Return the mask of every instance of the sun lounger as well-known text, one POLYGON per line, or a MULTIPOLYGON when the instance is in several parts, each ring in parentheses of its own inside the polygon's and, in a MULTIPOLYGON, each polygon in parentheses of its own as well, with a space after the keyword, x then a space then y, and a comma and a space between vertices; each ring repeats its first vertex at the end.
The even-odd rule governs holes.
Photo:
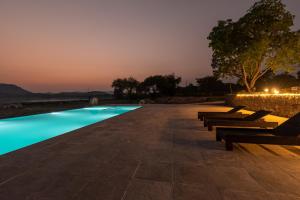
POLYGON ((251 121, 256 120, 265 116, 271 113, 270 111, 260 110, 258 111, 256 111, 256 112, 249 115, 250 114, 246 114, 239 116, 234 116, 230 115, 226 116, 227 115, 221 115, 209 117, 205 117, 204 120, 204 127, 207 127, 207 121, 212 120, 238 120, 251 121))
POLYGON ((198 112, 198 119, 202 121, 203 121, 204 117, 207 116, 214 116, 222 114, 235 114, 240 115, 242 114, 237 112, 244 108, 246 107, 244 106, 237 106, 235 107, 230 110, 226 112, 198 112))
POLYGON ((279 126, 273 129, 260 129, 238 128, 216 128, 216 140, 219 141, 224 140, 225 142, 226 150, 233 150, 233 143, 244 143, 263 144, 286 145, 300 145, 300 112, 279 126))
POLYGON ((278 126, 278 123, 276 122, 267 122, 261 119, 272 112, 268 111, 261 110, 252 114, 240 119, 238 118, 218 118, 210 119, 212 118, 205 119, 204 127, 205 126, 207 126, 209 131, 212 131, 214 126, 231 126, 246 127, 250 127, 269 128, 274 128, 278 126))

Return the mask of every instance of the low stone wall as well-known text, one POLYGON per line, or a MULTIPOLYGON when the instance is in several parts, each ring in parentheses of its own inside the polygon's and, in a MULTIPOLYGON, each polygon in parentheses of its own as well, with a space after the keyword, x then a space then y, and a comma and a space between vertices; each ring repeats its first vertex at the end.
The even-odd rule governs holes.
POLYGON ((161 97, 154 99, 144 99, 139 102, 139 103, 144 104, 188 104, 199 103, 215 101, 224 101, 224 96, 222 97, 185 97, 176 96, 172 97, 161 97))
POLYGON ((300 112, 300 96, 298 95, 228 95, 226 99, 227 104, 232 106, 243 105, 247 107, 246 109, 254 111, 262 109, 272 111, 272 114, 284 117, 290 117, 294 115, 299 112, 300 112))

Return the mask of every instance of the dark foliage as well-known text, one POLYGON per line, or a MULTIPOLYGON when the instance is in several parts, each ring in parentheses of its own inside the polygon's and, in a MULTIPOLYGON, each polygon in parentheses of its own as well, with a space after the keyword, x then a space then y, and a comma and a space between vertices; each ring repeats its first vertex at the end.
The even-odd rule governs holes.
POLYGON ((177 96, 222 96, 229 93, 240 91, 242 87, 238 84, 230 83, 224 83, 220 80, 215 77, 211 76, 196 79, 197 85, 190 84, 184 87, 178 85, 181 81, 181 77, 177 77, 172 74, 170 75, 158 75, 147 77, 143 82, 139 82, 133 78, 129 78, 117 79, 113 81, 112 86, 114 89, 114 94, 115 98, 120 99, 132 99, 151 98, 177 96))
POLYGON ((266 74, 257 82, 257 89, 258 91, 262 91, 265 88, 275 88, 284 89, 289 88, 295 86, 300 86, 300 80, 295 76, 287 73, 275 74, 271 72, 270 72, 266 74))
POLYGON ((131 99, 149 97, 153 98, 163 96, 174 96, 178 87, 178 85, 181 81, 181 78, 172 74, 170 75, 158 75, 147 77, 144 81, 140 83, 136 80, 132 78, 117 79, 113 81, 112 86, 114 89, 114 94, 115 98, 122 99, 122 98, 131 99))
POLYGON ((196 79, 198 86, 198 91, 201 96, 205 96, 224 95, 230 93, 236 92, 240 90, 241 90, 241 86, 237 84, 231 83, 225 83, 220 80, 214 76, 207 76, 205 77, 196 79))
POLYGON ((151 76, 145 79, 141 84, 140 88, 143 93, 152 97, 165 96, 173 96, 176 94, 176 90, 178 86, 178 85, 181 81, 181 78, 174 75, 164 75, 166 76, 158 75, 154 75, 156 76, 151 76))
POLYGON ((112 86, 114 89, 114 94, 115 98, 120 99, 124 99, 124 98, 128 99, 132 99, 136 97, 137 93, 137 89, 139 85, 139 82, 135 79, 131 77, 128 78, 120 79, 113 80, 112 86))
POLYGON ((177 90, 176 95, 181 96, 199 96, 199 88, 193 84, 190 84, 184 87, 178 87, 177 90))
POLYGON ((288 11, 283 3, 279 0, 260 0, 251 7, 246 14, 236 21, 230 19, 223 21, 219 21, 218 25, 214 27, 208 38, 210 42, 209 46, 213 49, 212 66, 215 75, 222 77, 237 77, 249 92, 255 91, 256 82, 269 71, 277 72, 280 71, 291 71, 294 67, 299 66, 300 62, 299 58, 300 46, 300 32, 290 30, 293 25, 294 16, 288 11))

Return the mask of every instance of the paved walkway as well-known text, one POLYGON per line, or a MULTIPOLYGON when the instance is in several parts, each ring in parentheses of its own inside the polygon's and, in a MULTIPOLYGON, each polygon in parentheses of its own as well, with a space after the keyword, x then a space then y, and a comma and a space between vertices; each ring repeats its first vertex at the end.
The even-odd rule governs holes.
POLYGON ((300 149, 296 147, 285 147, 266 145, 237 145, 232 153, 224 150, 224 144, 215 142, 213 132, 208 132, 196 118, 196 111, 201 110, 226 110, 222 107, 199 105, 148 105, 143 108, 76 131, 71 134, 67 134, 0 157, 0 200, 34 199, 39 200, 81 199, 86 200, 94 199, 103 200, 179 200, 220 199, 229 200, 240 199, 263 200, 267 199, 284 200, 300 199, 300 149))

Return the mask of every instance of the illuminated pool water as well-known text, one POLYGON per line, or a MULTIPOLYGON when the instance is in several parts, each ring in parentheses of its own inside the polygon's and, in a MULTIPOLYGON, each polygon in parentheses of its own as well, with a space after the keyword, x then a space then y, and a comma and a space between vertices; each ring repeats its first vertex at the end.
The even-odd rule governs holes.
POLYGON ((139 108, 139 106, 100 106, 96 107, 91 107, 64 111, 33 115, 13 118, 4 119, 0 120, 0 155, 40 142, 48 139, 89 125, 127 112, 139 108))

